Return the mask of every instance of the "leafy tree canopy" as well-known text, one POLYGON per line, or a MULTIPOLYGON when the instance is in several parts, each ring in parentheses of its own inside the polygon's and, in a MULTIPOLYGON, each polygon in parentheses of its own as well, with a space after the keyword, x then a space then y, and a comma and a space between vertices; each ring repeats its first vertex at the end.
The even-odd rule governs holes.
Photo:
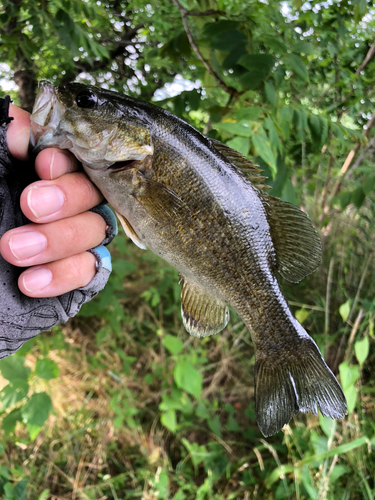
MULTIPOLYGON (((332 199, 339 193, 350 166, 338 173, 350 149, 365 149, 373 122, 374 92, 374 9, 371 1, 302 2, 298 0, 285 2, 245 0, 161 0, 151 3, 144 0, 125 1, 21 0, 3 0, 0 18, 0 44, 3 62, 11 68, 11 75, 18 84, 21 106, 31 109, 37 80, 46 79, 58 83, 77 79, 151 100, 156 95, 166 97, 160 104, 186 119, 207 134, 219 138, 244 154, 249 154, 261 164, 273 185, 275 194, 291 201, 297 201, 291 177, 302 165, 305 185, 313 190, 319 163, 329 164, 329 173, 339 174, 339 180, 331 186, 325 186, 332 199), (176 78, 198 83, 174 96, 159 91, 176 78)), ((355 185, 356 192, 339 199, 344 206, 351 201, 359 207, 372 186, 362 186, 360 182, 355 185)), ((325 198, 320 205, 325 214, 329 211, 325 198)))

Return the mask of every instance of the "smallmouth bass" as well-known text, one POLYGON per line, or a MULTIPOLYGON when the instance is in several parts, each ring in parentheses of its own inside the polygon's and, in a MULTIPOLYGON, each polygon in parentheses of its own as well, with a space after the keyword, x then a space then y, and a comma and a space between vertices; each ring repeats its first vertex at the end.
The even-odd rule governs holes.
POLYGON ((68 149, 80 160, 86 173, 115 210, 128 236, 141 248, 148 248, 179 270, 181 286, 181 310, 184 326, 190 334, 199 337, 215 334, 226 327, 229 317, 227 303, 236 310, 250 330, 255 350, 255 400, 257 423, 266 437, 280 430, 299 411, 317 413, 317 407, 325 417, 340 418, 347 413, 345 397, 336 379, 324 361, 316 344, 291 313, 276 278, 275 270, 291 282, 297 282, 315 270, 321 259, 320 241, 308 217, 295 206, 268 195, 257 167, 243 156, 220 142, 205 137, 192 127, 169 112, 151 104, 110 91, 75 83, 55 87, 48 82, 41 82, 31 118, 32 126, 31 143, 36 152, 52 146, 68 149))

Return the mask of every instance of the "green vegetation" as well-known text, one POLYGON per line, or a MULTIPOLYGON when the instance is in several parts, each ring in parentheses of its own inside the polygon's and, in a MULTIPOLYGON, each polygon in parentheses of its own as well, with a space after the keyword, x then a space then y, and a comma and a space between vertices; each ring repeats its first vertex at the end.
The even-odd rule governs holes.
POLYGON ((253 350, 249 333, 234 312, 224 333, 202 340, 189 337, 181 325, 177 272, 153 255, 137 248, 121 233, 111 245, 114 270, 107 287, 70 322, 27 343, 18 353, 0 362, 0 434, 0 494, 4 500, 148 499, 201 500, 222 499, 371 500, 375 493, 375 439, 374 368, 375 272, 373 254, 375 231, 374 121, 375 20, 372 3, 365 0, 317 3, 220 0, 148 1, 75 2, 68 0, 3 1, 0 5, 0 39, 4 76, 11 74, 21 87, 11 95, 27 108, 34 80, 45 78, 57 83, 76 78, 151 100, 156 91, 160 104, 190 122, 206 134, 219 139, 252 158, 266 173, 272 194, 302 206, 309 213, 321 236, 324 250, 323 263, 316 272, 297 285, 281 283, 295 315, 319 345, 328 363, 340 379, 348 402, 349 416, 341 421, 300 414, 280 433, 265 440, 256 427, 253 400, 253 350), (170 96, 164 85, 178 80, 178 74, 196 84, 170 96))

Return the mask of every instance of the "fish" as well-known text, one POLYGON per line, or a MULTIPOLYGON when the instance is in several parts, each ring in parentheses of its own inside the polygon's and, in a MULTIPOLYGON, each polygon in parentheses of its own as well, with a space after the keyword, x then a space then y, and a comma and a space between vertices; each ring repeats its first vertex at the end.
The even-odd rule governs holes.
POLYGON ((298 282, 317 268, 321 261, 321 244, 317 233, 307 215, 296 206, 269 195, 261 170, 243 155, 216 140, 206 137, 186 122, 158 106, 112 91, 78 83, 55 86, 46 81, 41 81, 31 117, 31 147, 36 153, 47 147, 57 147, 70 150, 82 164, 84 171, 115 211, 128 237, 141 249, 148 248, 178 270, 181 287, 181 317, 187 332, 196 337, 204 337, 218 333, 228 325, 230 305, 248 326, 254 347, 255 365, 255 412, 258 426, 265 437, 275 434, 299 412, 321 413, 334 419, 342 418, 348 413, 345 396, 338 382, 321 355, 318 346, 292 314, 279 284, 277 273, 291 282, 298 282))

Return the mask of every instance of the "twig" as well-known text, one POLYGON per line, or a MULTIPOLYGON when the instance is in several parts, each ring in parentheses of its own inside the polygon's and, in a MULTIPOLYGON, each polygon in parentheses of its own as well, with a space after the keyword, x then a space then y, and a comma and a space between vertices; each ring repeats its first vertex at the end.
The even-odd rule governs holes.
MULTIPOLYGON (((328 200, 328 204, 337 194, 341 187, 342 181, 349 169, 352 163, 355 156, 360 148, 361 144, 357 143, 348 155, 341 169, 340 173, 334 186, 331 192, 331 194, 328 200)), ((362 135, 365 137, 367 137, 370 130, 375 124, 375 111, 367 123, 362 135)))
POLYGON ((328 274, 327 280, 326 295, 325 319, 325 328, 324 332, 325 336, 325 352, 327 352, 327 348, 329 331, 330 308, 331 295, 332 277, 334 265, 334 258, 332 257, 330 261, 329 269, 328 274))
POLYGON ((188 24, 187 19, 189 12, 180 4, 178 0, 171 0, 176 6, 180 12, 185 31, 190 44, 193 50, 198 58, 203 64, 208 72, 212 75, 220 87, 228 93, 233 96, 238 97, 240 93, 233 87, 228 86, 211 67, 201 53, 193 37, 188 24))
POLYGON ((359 167, 362 162, 368 154, 373 152, 372 148, 375 146, 375 135, 368 143, 353 165, 351 169, 351 173, 352 172, 359 167))
POLYGON ((359 68, 357 69, 356 73, 357 77, 360 73, 372 58, 375 54, 375 41, 374 41, 366 55, 364 60, 361 64, 359 68))
POLYGON ((364 311, 363 308, 361 308, 356 319, 350 335, 349 338, 347 347, 345 352, 344 359, 344 360, 350 362, 352 344, 353 344, 355 336, 357 332, 363 316, 364 311))

